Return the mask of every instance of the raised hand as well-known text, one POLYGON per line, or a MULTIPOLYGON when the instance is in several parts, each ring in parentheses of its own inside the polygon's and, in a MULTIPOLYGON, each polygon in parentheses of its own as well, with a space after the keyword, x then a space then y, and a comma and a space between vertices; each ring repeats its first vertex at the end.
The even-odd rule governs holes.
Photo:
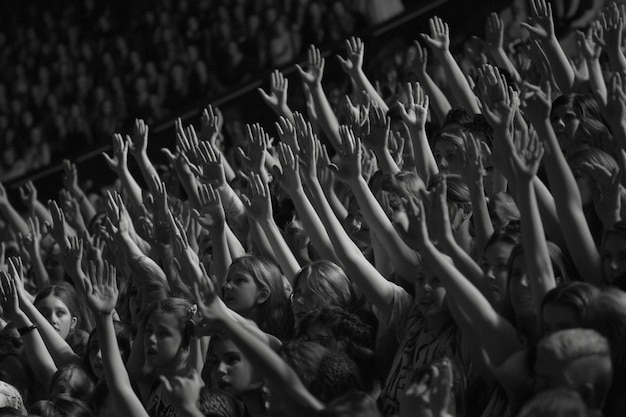
POLYGON ((263 180, 259 174, 253 174, 250 178, 250 190, 248 195, 242 195, 242 199, 247 213, 252 219, 258 222, 266 221, 271 219, 272 214, 271 195, 268 183, 263 180))
POLYGON ((486 45, 494 50, 502 49, 504 45, 504 26, 502 21, 499 16, 496 12, 492 12, 487 19, 485 30, 486 35, 485 40, 486 45))
POLYGON ((115 267, 106 262, 101 265, 90 262, 87 275, 82 277, 81 282, 83 291, 86 297, 87 302, 94 314, 108 315, 114 311, 119 294, 117 286, 116 271, 115 267))
POLYGON ((537 135, 531 135, 529 134, 517 141, 516 146, 510 154, 512 173, 516 177, 518 182, 524 181, 528 182, 532 180, 536 174, 544 152, 544 148, 537 135))
POLYGON ((388 148, 389 141, 391 120, 385 114, 384 110, 376 106, 373 106, 370 111, 369 116, 370 134, 363 138, 363 142, 367 148, 374 150, 375 153, 382 152, 388 148))
POLYGON ((156 177, 152 177, 152 191, 155 203, 153 216, 154 230, 156 241, 161 244, 170 244, 170 235, 171 231, 170 224, 167 217, 167 214, 169 210, 167 192, 165 185, 166 184, 162 182, 156 177))
POLYGON ((199 168, 194 165, 190 165, 190 167, 199 180, 204 183, 210 184, 216 187, 222 186, 226 184, 226 179, 224 166, 222 160, 222 155, 216 150, 214 146, 207 142, 203 142, 199 145, 198 160, 199 168))
POLYGON ((10 321, 14 321, 16 317, 17 317, 23 313, 20 307, 19 299, 15 279, 12 273, 4 271, 0 271, 0 306, 2 309, 3 316, 10 321))
POLYGON ((576 31, 576 38, 579 50, 584 58, 589 61, 599 59, 602 49, 601 43, 597 42, 598 36, 598 31, 602 30, 599 22, 597 22, 590 27, 589 27, 586 33, 581 31, 576 31))
POLYGON ((289 146, 283 143, 279 143, 278 152, 278 158, 282 169, 282 173, 278 166, 274 166, 272 172, 274 177, 278 180, 280 185, 287 194, 290 194, 295 192, 302 187, 301 178, 300 180, 298 159, 294 154, 293 149, 289 146))
POLYGON ((605 229, 609 228, 618 221, 621 220, 621 200, 623 189, 621 185, 622 175, 621 170, 617 167, 611 172, 605 167, 599 164, 584 163, 583 168, 589 175, 596 185, 592 189, 594 207, 597 214, 603 222, 605 229))
POLYGON ((273 70, 271 77, 271 87, 269 95, 262 88, 258 88, 258 91, 266 104, 278 114, 282 114, 282 109, 287 108, 287 97, 288 81, 279 70, 273 70))
POLYGON ((223 124, 223 117, 218 108, 209 105, 205 110, 204 108, 201 118, 201 130, 199 138, 201 142, 207 142, 213 146, 216 146, 216 141, 223 124))
POLYGON ((303 81, 310 86, 317 85, 321 85, 321 81, 323 74, 325 63, 324 59, 321 55, 321 51, 313 45, 311 45, 308 51, 308 55, 307 70, 303 70, 301 66, 297 64, 296 67, 303 81))
POLYGON ((482 156, 483 146, 482 141, 474 136, 472 133, 467 132, 463 134, 464 147, 466 151, 465 160, 463 165, 461 168, 461 172, 465 183, 470 184, 482 183, 483 179, 486 174, 486 170, 484 168, 482 156))
POLYGON ((37 200, 37 194, 38 196, 37 190, 33 182, 29 180, 28 182, 27 182, 19 188, 20 197, 23 203, 29 211, 32 210, 37 200))
POLYGON ((549 120, 551 108, 551 86, 549 82, 546 82, 542 88, 528 83, 524 83, 522 93, 522 108, 524 115, 533 123, 540 123, 545 120, 549 120))
POLYGON ((619 51, 621 50, 623 26, 623 18, 616 3, 612 2, 606 11, 602 13, 600 21, 601 25, 597 26, 594 36, 594 40, 610 53, 619 51))
POLYGON ((610 121, 614 126, 626 120, 626 83, 623 76, 620 72, 615 72, 608 83, 607 105, 606 105, 604 114, 608 121, 610 121))
POLYGON ((113 152, 112 156, 110 156, 104 152, 102 154, 107 164, 112 171, 118 173, 127 169, 127 159, 129 144, 127 141, 124 141, 121 135, 117 133, 113 135, 112 145, 113 143, 113 152))
POLYGON ((530 0, 531 12, 531 16, 528 23, 524 22, 520 25, 527 29, 532 37, 538 40, 547 40, 555 37, 555 35, 551 4, 545 0, 530 0))
POLYGON ((77 283, 82 279, 84 274, 82 268, 84 249, 83 250, 84 245, 82 239, 76 236, 69 238, 68 245, 64 250, 63 263, 64 268, 68 275, 77 283))
POLYGON ((422 38, 434 51, 443 52, 449 50, 450 42, 449 33, 449 29, 448 24, 444 22, 441 18, 436 16, 429 19, 430 35, 426 34, 421 34, 422 38))
MULTIPOLYGON (((275 123, 279 138, 281 142, 286 144, 290 146, 295 152, 299 152, 299 146, 297 138, 296 130, 293 124, 285 117, 281 116, 278 122, 275 123)), ((298 117, 302 117, 301 113, 295 112, 294 114, 294 118, 298 117)))
POLYGON ((342 140, 341 159, 341 163, 339 167, 334 164, 329 165, 330 169, 334 172, 337 178, 346 183, 350 183, 359 179, 362 174, 362 169, 361 165, 362 153, 361 143, 360 139, 355 138, 353 132, 346 126, 341 126, 339 132, 342 140))
POLYGON ((346 95, 345 103, 345 107, 349 124, 357 136, 361 137, 364 135, 369 134, 369 124, 368 115, 370 111, 371 101, 365 90, 361 94, 365 97, 366 104, 354 105, 348 95, 346 95))
POLYGON ((40 251, 40 244, 42 237, 39 219, 35 216, 33 216, 28 218, 27 222, 29 231, 27 235, 22 237, 22 242, 31 259, 34 257, 39 255, 40 251))
POLYGON ((201 225, 210 230, 220 231, 224 229, 225 223, 225 214, 220 195, 211 184, 198 186, 198 192, 202 208, 201 212, 194 210, 194 214, 201 225))
POLYGON ((426 373, 420 381, 411 384, 400 398, 400 417, 417 416, 449 416, 448 410, 452 395, 453 378, 452 365, 449 359, 446 358, 438 363, 430 366, 430 372, 426 373))
POLYGON ((171 403, 175 404, 178 408, 191 414, 198 411, 196 403, 197 404, 200 397, 200 391, 204 384, 204 383, 195 369, 192 369, 188 376, 175 376, 169 379, 161 374, 160 379, 166 396, 171 403))
POLYGON ((247 155, 242 148, 238 148, 238 153, 244 166, 249 172, 259 173, 263 172, 265 163, 266 153, 270 140, 269 136, 261 126, 257 122, 257 124, 247 126, 247 131, 249 142, 247 155))
POLYGON ((342 68, 348 75, 352 76, 362 70, 364 54, 364 44, 360 38, 356 37, 352 37, 346 41, 347 56, 345 60, 340 55, 336 55, 342 68))
POLYGON ((405 124, 410 128, 417 129, 424 129, 427 119, 429 104, 429 97, 428 97, 419 83, 408 83, 406 88, 408 96, 408 102, 406 106, 399 102, 400 115, 405 124))
POLYGON ((419 77, 423 77, 427 74, 428 52, 426 48, 422 47, 418 41, 413 41, 416 49, 416 54, 414 62, 414 67, 416 72, 419 77))
POLYGON ((135 119, 134 128, 133 132, 132 137, 127 136, 127 141, 129 145, 129 150, 131 153, 136 158, 146 154, 147 150, 149 126, 141 119, 135 119))
POLYGON ((319 153, 319 142, 313 132, 311 124, 302 119, 296 118, 299 141, 302 145, 300 151, 300 163, 302 175, 309 184, 317 179, 317 161, 319 153))
POLYGON ((67 239, 69 236, 69 232, 66 225, 65 216, 62 210, 54 200, 49 200, 48 205, 49 210, 52 218, 52 225, 48 228, 51 234, 61 248, 65 248, 67 245, 67 239))
POLYGON ((495 129, 506 130, 510 126, 519 103, 517 97, 517 95, 507 83, 503 75, 499 72, 497 68, 490 65, 485 65, 478 70, 478 85, 481 97, 482 107, 483 113, 489 124, 495 129))

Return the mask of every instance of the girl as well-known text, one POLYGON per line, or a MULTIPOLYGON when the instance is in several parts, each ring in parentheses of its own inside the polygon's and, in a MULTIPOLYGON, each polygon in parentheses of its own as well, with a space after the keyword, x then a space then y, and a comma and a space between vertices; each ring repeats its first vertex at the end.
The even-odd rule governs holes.
POLYGON ((63 283, 47 287, 40 291, 34 301, 34 305, 54 328, 62 338, 66 340, 76 354, 80 356, 84 352, 88 336, 86 332, 80 328, 81 318, 84 317, 82 310, 79 304, 79 299, 75 291, 69 284, 63 283))
POLYGON ((293 329, 293 317, 288 296, 280 269, 273 263, 252 255, 247 255, 234 260, 229 268, 223 288, 223 300, 228 307, 242 316, 252 320, 264 331, 273 335, 282 340, 288 339, 293 329))

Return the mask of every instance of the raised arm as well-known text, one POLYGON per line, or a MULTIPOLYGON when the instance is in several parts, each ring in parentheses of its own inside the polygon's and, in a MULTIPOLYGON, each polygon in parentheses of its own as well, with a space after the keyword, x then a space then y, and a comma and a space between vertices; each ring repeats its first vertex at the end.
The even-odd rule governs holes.
POLYGON ((422 34, 422 38, 431 48, 440 61, 444 69, 451 91, 457 102, 471 114, 476 114, 481 113, 477 100, 465 75, 452 55, 449 49, 450 45, 450 41, 448 24, 438 17, 434 17, 429 20, 431 34, 422 34))
POLYGON ((96 330, 101 347, 104 371, 107 385, 119 410, 125 415, 136 417, 147 417, 148 414, 140 400, 135 394, 121 356, 116 337, 113 320, 113 313, 115 309, 119 292, 117 286, 116 269, 106 263, 100 267, 90 263, 88 277, 81 273, 80 285, 94 316, 96 323, 96 330))
POLYGON ((514 81, 517 85, 521 85, 523 80, 504 49, 504 25, 502 20, 496 12, 492 12, 487 19, 485 30, 485 42, 488 51, 495 64, 499 67, 506 70, 511 76, 514 81))
POLYGON ((415 41, 416 55, 415 72, 418 79, 426 94, 431 100, 430 104, 436 118, 440 125, 442 124, 452 107, 444 93, 437 85, 427 72, 427 66, 428 54, 427 50, 420 45, 418 41, 415 41))
POLYGON ((2 183, 0 183, 0 214, 5 220, 9 225, 11 229, 15 233, 28 234, 28 226, 24 220, 13 206, 9 200, 8 196, 4 187, 2 183))
POLYGON ((555 34, 551 3, 544 0, 530 0, 531 15, 529 23, 521 23, 528 30, 532 38, 540 42, 552 70, 552 74, 557 85, 562 92, 569 92, 574 84, 575 78, 574 72, 555 34))
POLYGON ((24 185, 20 186, 19 190, 21 199, 30 214, 37 217, 41 222, 51 222, 51 218, 49 213, 46 207, 42 202, 38 200, 38 192, 33 182, 28 180, 24 185))
POLYGON ((148 156, 147 152, 148 142, 149 126, 141 119, 135 119, 134 127, 132 136, 127 136, 127 141, 129 145, 129 151, 135 159, 139 167, 144 180, 146 184, 149 184, 153 176, 158 177, 158 173, 148 156))
POLYGON ((600 56, 602 51, 602 47, 596 40, 598 36, 597 33, 602 30, 599 22, 595 22, 585 33, 578 30, 576 37, 579 50, 587 65, 589 76, 589 81, 592 93, 601 105, 605 106, 607 102, 607 89, 603 77, 603 73, 600 61, 600 56))
POLYGON ((363 70, 364 44, 360 38, 355 37, 346 40, 347 58, 345 59, 338 55, 336 55, 344 71, 349 76, 356 86, 358 91, 365 91, 372 100, 374 105, 382 109, 385 114, 388 112, 389 108, 384 100, 366 76, 363 70))
POLYGON ((309 88, 314 105, 317 118, 320 126, 328 138, 331 144, 335 149, 339 149, 341 145, 341 140, 339 136, 339 124, 336 117, 324 92, 321 84, 325 63, 324 57, 323 59, 320 51, 312 44, 308 51, 308 68, 306 72, 300 65, 295 65, 303 81, 309 88))
POLYGON ((114 134, 113 139, 113 155, 112 157, 103 152, 102 154, 107 164, 111 170, 117 174, 124 188, 128 194, 129 202, 139 213, 142 202, 142 195, 141 188, 136 181, 130 172, 127 163, 127 157, 129 146, 129 142, 123 140, 121 134, 114 134))
POLYGON ((287 97, 288 81, 279 70, 273 70, 271 77, 271 85, 269 94, 265 92, 262 88, 258 88, 259 93, 265 102, 274 112, 279 118, 283 117, 293 123, 293 114, 287 103, 287 97))
POLYGON ((525 113, 534 127, 537 134, 544 144, 545 152, 545 166, 551 186, 568 249, 580 274, 586 281, 596 284, 604 283, 601 258, 592 236, 583 211, 580 193, 573 174, 566 161, 549 120, 549 116, 551 105, 550 98, 550 88, 547 84, 544 90, 535 86, 528 86, 525 94, 526 102, 525 113))

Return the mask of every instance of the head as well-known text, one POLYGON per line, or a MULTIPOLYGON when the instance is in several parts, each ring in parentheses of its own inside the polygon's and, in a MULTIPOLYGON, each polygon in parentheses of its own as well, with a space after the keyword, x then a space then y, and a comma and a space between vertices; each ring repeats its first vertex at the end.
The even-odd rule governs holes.
POLYGON ((316 309, 330 306, 342 308, 349 308, 353 300, 353 294, 350 282, 342 268, 331 262, 323 260, 310 263, 301 269, 295 277, 291 304, 293 312, 297 325, 306 314, 316 309))
POLYGON ((594 202, 594 196, 599 196, 599 192, 593 192, 599 189, 593 178, 587 165, 598 166, 605 168, 609 172, 620 169, 619 165, 615 159, 609 154, 600 149, 593 147, 588 147, 571 154, 567 159, 568 164, 573 173, 580 191, 583 205, 588 205, 594 202))
POLYGON ((219 334, 212 335, 207 359, 210 369, 211 386, 219 388, 226 391, 231 394, 237 396, 252 390, 257 389, 261 386, 261 378, 254 370, 253 366, 242 353, 235 343, 223 335, 219 334))
POLYGON ((253 319, 262 330, 270 333, 280 338, 286 337, 293 328, 293 318, 283 275, 277 265, 268 260, 251 255, 246 255, 233 261, 229 269, 223 289, 223 299, 227 306, 245 317, 253 319))
POLYGON ((602 243, 602 255, 604 276, 609 285, 626 290, 626 221, 621 221, 616 223, 604 232, 602 243))
POLYGON ((590 95, 584 95, 572 93, 562 95, 553 101, 550 120, 562 150, 567 157, 574 152, 585 147, 584 139, 586 135, 580 130, 582 120, 593 119, 602 123, 602 116, 597 101, 590 95))
POLYGON ((574 390, 579 393, 589 409, 598 410, 602 408, 612 381, 612 370, 611 353, 607 339, 593 329, 573 329, 561 330, 543 338, 536 347, 536 361, 534 366, 535 386, 537 392, 553 388, 566 387, 574 390))
MULTIPOLYGON (((427 330, 432 330, 444 327, 451 323, 451 317, 446 298, 446 291, 436 271, 429 263, 427 259, 423 259, 421 270, 417 272, 417 276, 415 286, 415 302, 418 304, 420 312, 425 320, 427 330)), ((451 258, 446 259, 452 264, 451 258)))
MULTIPOLYGON (((86 354, 83 358, 83 367, 94 381, 104 381, 104 373, 101 348, 100 341, 95 328, 91 333, 88 340, 86 354)), ((126 363, 130 353, 132 342, 132 336, 131 329, 123 323, 118 321, 114 321, 114 328, 117 342, 123 362, 126 363)))
POLYGON ((62 394, 67 395, 87 403, 90 401, 94 392, 95 384, 85 370, 80 365, 72 364, 60 368, 55 372, 50 381, 49 392, 49 397, 53 399, 62 394))
POLYGON ((87 404, 79 400, 66 395, 60 395, 52 400, 45 400, 39 401, 29 408, 29 414, 44 417, 57 417, 61 416, 66 417, 95 417, 87 404))
POLYGON ((318 413, 318 417, 381 417, 381 414, 372 396, 364 392, 360 392, 355 390, 356 391, 349 392, 337 398, 328 404, 322 412, 318 413))
POLYGON ((429 185, 429 189, 434 189, 439 182, 445 178, 447 187, 447 193, 446 198, 448 206, 450 222, 452 230, 456 231, 460 229, 462 225, 470 220, 472 213, 471 201, 469 187, 463 181, 459 175, 449 175, 443 176, 439 175, 431 179, 429 185))
MULTIPOLYGON (((391 220, 393 224, 405 230, 408 228, 408 220, 403 199, 409 199, 413 197, 421 198, 421 193, 426 190, 426 186, 420 177, 413 171, 401 171, 391 175, 383 174, 380 178, 380 189, 376 194, 377 199, 391 220)), ((376 189, 373 177, 372 186, 372 190, 376 189)))
POLYGON ((519 231, 495 231, 485 246, 481 263, 481 268, 486 278, 485 284, 489 286, 487 293, 492 303, 500 312, 507 300, 508 272, 509 259, 513 250, 521 241, 521 236, 519 231))
POLYGON ((511 225, 518 225, 520 218, 520 212, 515 202, 510 194, 506 192, 499 192, 489 196, 488 207, 491 220, 495 230, 502 230, 506 228, 510 228, 511 225))
POLYGON ((547 335, 557 331, 572 328, 580 327, 586 312, 587 305, 598 295, 599 291, 595 286, 582 282, 571 282, 551 289, 545 296, 542 301, 542 313, 541 311, 543 334, 547 335))
POLYGON ((352 390, 362 388, 361 375, 355 363, 344 354, 331 351, 316 343, 300 341, 296 341, 282 346, 280 353, 283 359, 291 366, 307 389, 322 402, 326 403, 352 390))
POLYGON ((527 402, 517 416, 520 417, 587 417, 590 415, 586 405, 578 392, 569 388, 562 387, 547 390, 540 392, 527 402))
POLYGON ((80 324, 81 310, 78 301, 79 298, 72 286, 63 282, 57 285, 49 286, 40 291, 34 301, 35 306, 55 329, 63 339, 67 339, 68 335, 80 324))
POLYGON ((193 331, 193 327, 191 321, 194 311, 191 303, 184 299, 172 297, 164 300, 155 302, 151 308, 147 311, 144 330, 144 352, 146 363, 150 368, 158 372, 166 374, 175 372, 184 367, 189 351, 189 347, 193 331))
MULTIPOLYGON (((527 275, 525 262, 523 254, 523 247, 521 243, 514 247, 509 258, 508 269, 508 297, 513 308, 514 314, 518 319, 528 319, 539 316, 540 312, 536 311, 535 302, 532 297, 527 275)), ((569 260, 556 244, 548 241, 548 253, 552 265, 557 287, 570 281, 570 272, 571 268, 569 260)))
POLYGON ((448 174, 461 174, 461 169, 465 159, 465 151, 463 139, 463 130, 458 126, 450 126, 439 131, 435 136, 433 140, 433 153, 438 167, 441 173, 448 174))

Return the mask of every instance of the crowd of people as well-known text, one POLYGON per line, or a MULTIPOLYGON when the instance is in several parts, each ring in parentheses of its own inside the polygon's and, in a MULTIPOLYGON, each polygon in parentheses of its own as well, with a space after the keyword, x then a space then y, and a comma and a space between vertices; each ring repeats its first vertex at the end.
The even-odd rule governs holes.
POLYGON ((544 0, 530 0, 528 19, 521 24, 529 40, 507 45, 503 19, 494 12, 487 19, 484 39, 470 39, 463 61, 451 54, 449 25, 435 15, 398 64, 403 82, 373 82, 363 69, 366 46, 359 37, 346 39, 346 52, 337 59, 351 86, 348 96, 332 101, 323 83, 326 60, 317 46, 308 47, 306 65, 296 67, 303 86, 302 109, 293 108, 285 75, 276 69, 261 97, 275 115, 275 126, 247 125, 244 142, 232 152, 225 148, 224 132, 228 116, 208 105, 198 127, 176 122, 175 146, 166 150, 167 168, 150 159, 150 123, 138 116, 129 131, 113 135, 111 152, 101 155, 118 180, 100 193, 85 192, 76 164, 64 160, 63 188, 57 198, 42 204, 32 181, 20 187, 20 201, 12 201, 0 185, 0 415, 5 416, 328 416, 554 416, 609 417, 626 415, 626 221, 623 217, 626 187, 626 58, 622 44, 626 8, 612 2, 576 34, 578 56, 570 61, 559 41, 552 5, 544 0))
MULTIPOLYGON (((84 151, 109 140, 111 134, 132 125, 134 118, 139 117, 152 124, 172 116, 186 106, 217 97, 265 70, 290 63, 301 55, 302 45, 316 44, 322 48, 342 40, 360 28, 377 23, 376 16, 390 17, 379 9, 376 15, 367 14, 370 1, 337 0, 330 2, 316 0, 286 1, 163 0, 134 2, 85 0, 58 7, 53 3, 5 2, 1 5, 0 56, 0 133, 4 139, 0 165, 0 178, 6 180, 61 159, 63 155, 84 151)), ((399 0, 392 2, 391 14, 401 11, 403 6, 399 0)))

